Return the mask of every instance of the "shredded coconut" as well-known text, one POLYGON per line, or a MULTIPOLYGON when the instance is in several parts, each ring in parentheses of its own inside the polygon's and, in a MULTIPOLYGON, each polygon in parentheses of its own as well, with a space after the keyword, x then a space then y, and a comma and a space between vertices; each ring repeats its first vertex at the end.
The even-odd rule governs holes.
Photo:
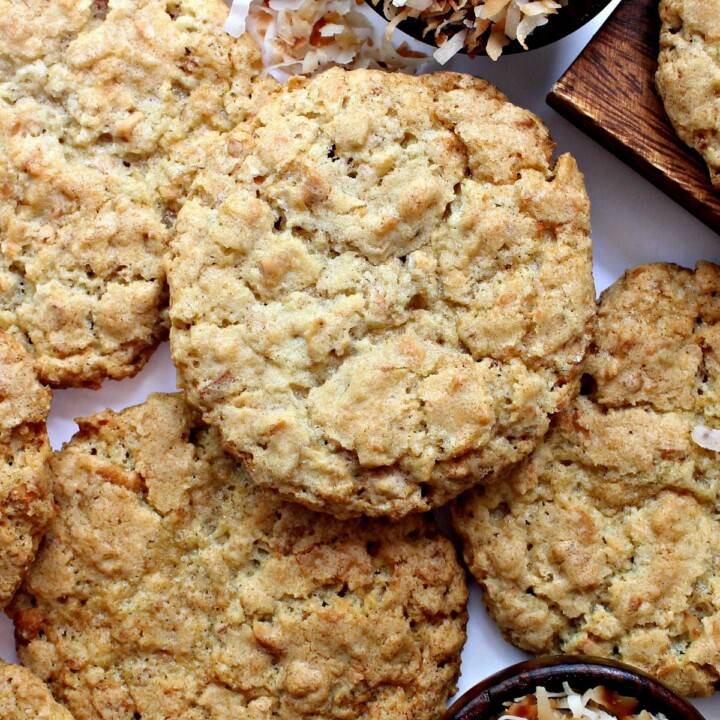
POLYGON ((697 425, 692 429, 691 436, 692 441, 702 448, 715 451, 720 451, 720 429, 714 429, 701 425, 697 425))
POLYGON ((502 52, 502 48, 511 40, 517 40, 522 47, 527 49, 527 38, 535 28, 547 23, 550 16, 556 13, 568 0, 432 0, 428 2, 401 0, 383 0, 383 13, 392 20, 390 28, 405 19, 416 19, 425 24, 424 36, 433 38, 439 48, 443 49, 456 38, 459 33, 464 33, 462 46, 457 47, 457 42, 443 56, 446 60, 464 47, 470 57, 484 50, 492 59, 497 59, 502 52))
MULTIPOLYGON (((495 61, 502 53, 503 47, 513 39, 527 49, 526 39, 535 28, 545 24, 568 0, 382 0, 382 10, 389 21, 384 32, 363 0, 232 0, 231 10, 224 27, 225 31, 237 38, 248 30, 263 49, 265 65, 269 72, 282 81, 295 74, 314 74, 337 64, 349 68, 380 68, 414 73, 430 59, 426 53, 406 43, 394 44, 391 38, 398 23, 413 17, 426 25, 424 36, 433 40, 438 47, 433 56, 438 63, 444 64, 464 48, 471 57, 482 50, 495 61)), ((377 5, 381 0, 370 0, 377 5)))
MULTIPOLYGON (((337 64, 349 68, 377 68, 413 72, 430 59, 427 54, 414 50, 406 43, 394 45, 389 34, 384 32, 373 10, 360 0, 234 0, 223 30, 237 38, 248 30, 262 48, 265 67, 273 76, 282 81, 295 74, 314 74, 337 64)), ((420 7, 428 0, 400 0, 413 8, 420 7)))
POLYGON ((540 720, 564 720, 571 718, 578 720, 668 720, 664 713, 652 714, 645 710, 637 710, 638 700, 617 695, 601 686, 589 690, 582 694, 572 689, 568 683, 563 683, 563 692, 550 693, 544 687, 537 687, 535 693, 515 700, 507 704, 507 712, 499 716, 496 720, 524 720, 528 717, 536 717, 540 720), (536 713, 529 712, 530 708, 536 709, 536 713))
POLYGON ((236 38, 244 34, 251 0, 234 0, 230 9, 230 12, 223 28, 227 33, 236 38))
POLYGON ((433 54, 434 59, 441 65, 445 63, 462 49, 467 33, 467 29, 462 29, 455 35, 440 46, 433 54))

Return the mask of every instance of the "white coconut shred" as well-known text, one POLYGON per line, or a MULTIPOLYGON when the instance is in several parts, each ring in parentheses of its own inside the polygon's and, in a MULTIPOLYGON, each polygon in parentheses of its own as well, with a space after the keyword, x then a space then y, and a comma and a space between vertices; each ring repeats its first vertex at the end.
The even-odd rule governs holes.
MULTIPOLYGON (((527 39, 534 29, 543 25, 566 4, 568 0, 383 0, 384 13, 396 23, 409 18, 421 21, 425 27, 425 36, 434 40, 441 50, 462 32, 462 41, 459 49, 464 48, 470 56, 484 50, 494 61, 500 56, 503 47, 514 39, 527 50, 527 39)), ((434 58, 440 62, 436 54, 434 58)))
POLYGON ((425 53, 413 51, 407 44, 394 45, 374 17, 374 11, 355 0, 234 0, 223 30, 236 38, 248 31, 263 49, 263 59, 267 70, 281 81, 292 75, 315 73, 336 65, 348 68, 379 68, 413 72, 430 59, 425 53))
MULTIPOLYGON (((568 0, 383 0, 383 11, 390 20, 385 30, 362 0, 234 0, 224 29, 235 38, 249 31, 263 49, 266 68, 281 81, 294 74, 311 74, 335 65, 352 68, 381 68, 412 73, 430 59, 426 53, 411 49, 406 43, 394 44, 392 38, 396 25, 408 18, 414 18, 425 25, 425 37, 439 45, 432 57, 442 65, 464 48, 471 56, 483 50, 493 59, 497 59, 508 42, 515 39, 525 48, 528 35, 536 28, 548 22, 549 16, 557 12, 568 0)), ((370 0, 377 5, 382 0, 370 0)))
POLYGON ((499 715, 497 720, 525 720, 529 717, 537 717, 537 720, 596 720, 668 720, 663 713, 653 714, 643 709, 638 710, 639 703, 636 699, 620 695, 601 686, 580 693, 572 689, 568 683, 563 683, 563 692, 548 692, 544 687, 537 687, 534 694, 528 695, 506 704, 506 711, 499 715))

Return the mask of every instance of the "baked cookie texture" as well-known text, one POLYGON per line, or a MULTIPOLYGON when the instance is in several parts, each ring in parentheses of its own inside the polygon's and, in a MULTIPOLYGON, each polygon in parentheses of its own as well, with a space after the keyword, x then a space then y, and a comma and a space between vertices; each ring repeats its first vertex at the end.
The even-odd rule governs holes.
POLYGON ((167 332, 167 298, 162 257, 188 187, 214 140, 249 114, 270 85, 253 80, 263 70, 259 51, 251 39, 234 40, 220 30, 228 9, 218 0, 7 0, 0 0, 0 328, 17 337, 37 358, 42 380, 54 386, 98 386, 105 377, 120 379, 137 372, 167 332))
POLYGON ((22 662, 35 671, 77 718, 285 719, 298 718, 440 718, 456 681, 465 633, 467 588, 454 548, 429 518, 417 516, 394 525, 380 519, 341 522, 288 502, 250 482, 242 466, 222 451, 218 431, 206 428, 180 395, 153 395, 146 403, 118 414, 108 411, 81 421, 79 433, 52 458, 58 512, 36 561, 10 607, 22 662))
POLYGON ((51 450, 46 430, 46 420, 50 409, 51 393, 37 381, 33 360, 14 339, 0 331, 0 609, 8 603, 34 558, 42 535, 53 514, 49 461, 51 450))
POLYGON ((5 664, 0 661, 0 716, 5 720, 73 720, 70 712, 55 701, 46 685, 41 682, 36 676, 25 667, 15 664, 5 664))
POLYGON ((720 101, 716 90, 720 83, 720 0, 661 0, 659 5, 661 21, 660 48, 656 84, 668 115, 678 135, 685 143, 699 152, 707 164, 711 180, 715 188, 720 188, 720 101))
POLYGON ((647 670, 684 695, 711 695, 720 679, 720 463, 716 452, 702 448, 690 438, 694 427, 720 428, 720 267, 701 262, 694 272, 671 265, 649 265, 631 270, 601 296, 595 346, 587 361, 583 394, 560 416, 537 451, 502 483, 468 492, 453 504, 453 523, 462 538, 467 564, 483 588, 487 608, 509 640, 529 652, 580 653, 614 658, 647 670))
POLYGON ((553 145, 538 117, 511 104, 497 89, 476 78, 448 73, 419 77, 365 70, 332 69, 311 80, 294 78, 253 117, 236 128, 196 182, 180 215, 168 265, 171 305, 173 359, 190 400, 223 435, 227 450, 246 461, 253 480, 311 507, 344 517, 361 514, 398 517, 440 505, 473 484, 487 479, 528 455, 548 428, 548 418, 574 395, 594 311, 588 197, 575 161, 567 154, 552 162, 553 145))

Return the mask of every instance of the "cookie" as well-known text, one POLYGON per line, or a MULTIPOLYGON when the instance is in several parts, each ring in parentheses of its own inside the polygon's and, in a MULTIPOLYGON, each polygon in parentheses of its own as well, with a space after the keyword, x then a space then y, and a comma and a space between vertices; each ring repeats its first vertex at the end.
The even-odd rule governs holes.
POLYGON ((474 489, 455 502, 452 522, 462 537, 467 564, 484 589, 487 607, 509 641, 532 653, 580 653, 617 659, 647 670, 684 695, 711 695, 720 681, 720 658, 717 639, 720 628, 720 458, 703 436, 713 437, 720 425, 720 267, 701 262, 693 272, 671 265, 642 266, 628 272, 600 298, 596 346, 588 358, 582 393, 570 408, 560 415, 540 448, 503 482, 483 490, 474 489))
POLYGON ((8 603, 35 556, 41 537, 53 514, 49 460, 51 451, 46 428, 46 421, 50 408, 51 392, 37 381, 33 360, 14 339, 0 332, 0 609, 8 603))
POLYGON ((701 154, 707 165, 711 180, 715 188, 720 188, 720 104, 716 89, 720 81, 720 0, 660 0, 661 27, 659 56, 656 85, 670 120, 681 140, 701 154))
POLYGON ((31 672, 25 667, 15 664, 5 664, 0 661, 0 716, 5 720, 74 720, 69 712, 55 701, 47 687, 31 672))
POLYGON ((246 461, 253 480, 306 505, 342 517, 360 514, 398 517, 440 505, 475 483, 487 480, 527 455, 546 431, 549 417, 573 396, 594 310, 588 201, 582 177, 570 155, 552 162, 553 145, 538 117, 511 104, 499 91, 480 79, 449 73, 418 77, 367 70, 332 69, 311 80, 294 79, 250 120, 238 126, 198 179, 180 215, 167 267, 171 298, 171 346, 180 381, 207 421, 221 430, 228 451, 246 461))
POLYGON ((454 548, 430 519, 418 516, 397 524, 377 519, 340 522, 285 501, 250 482, 242 466, 222 451, 218 432, 202 425, 180 395, 153 395, 146 403, 118 414, 108 411, 80 422, 80 432, 53 459, 58 514, 24 583, 8 611, 15 623, 20 660, 43 678, 78 720, 93 718, 279 718, 440 718, 458 675, 460 651, 465 639, 467 588, 454 548))
POLYGON ((228 10, 220 0, 31 0, 22 3, 0 0, 0 330, 8 331, 36 356, 43 381, 54 386, 97 386, 107 377, 119 379, 137 372, 167 332, 167 298, 162 257, 192 177, 202 164, 210 146, 254 108, 253 79, 263 70, 259 51, 251 39, 233 40, 220 29, 228 10))

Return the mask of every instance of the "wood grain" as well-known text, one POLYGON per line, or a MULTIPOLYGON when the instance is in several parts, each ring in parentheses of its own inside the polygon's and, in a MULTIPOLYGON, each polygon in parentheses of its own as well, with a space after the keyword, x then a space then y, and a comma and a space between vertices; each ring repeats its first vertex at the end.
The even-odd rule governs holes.
POLYGON ((636 170, 714 230, 720 234, 720 195, 713 189, 703 160, 679 140, 667 117, 655 89, 654 78, 657 65, 659 22, 657 0, 623 0, 577 59, 555 85, 547 98, 548 104, 636 170))

